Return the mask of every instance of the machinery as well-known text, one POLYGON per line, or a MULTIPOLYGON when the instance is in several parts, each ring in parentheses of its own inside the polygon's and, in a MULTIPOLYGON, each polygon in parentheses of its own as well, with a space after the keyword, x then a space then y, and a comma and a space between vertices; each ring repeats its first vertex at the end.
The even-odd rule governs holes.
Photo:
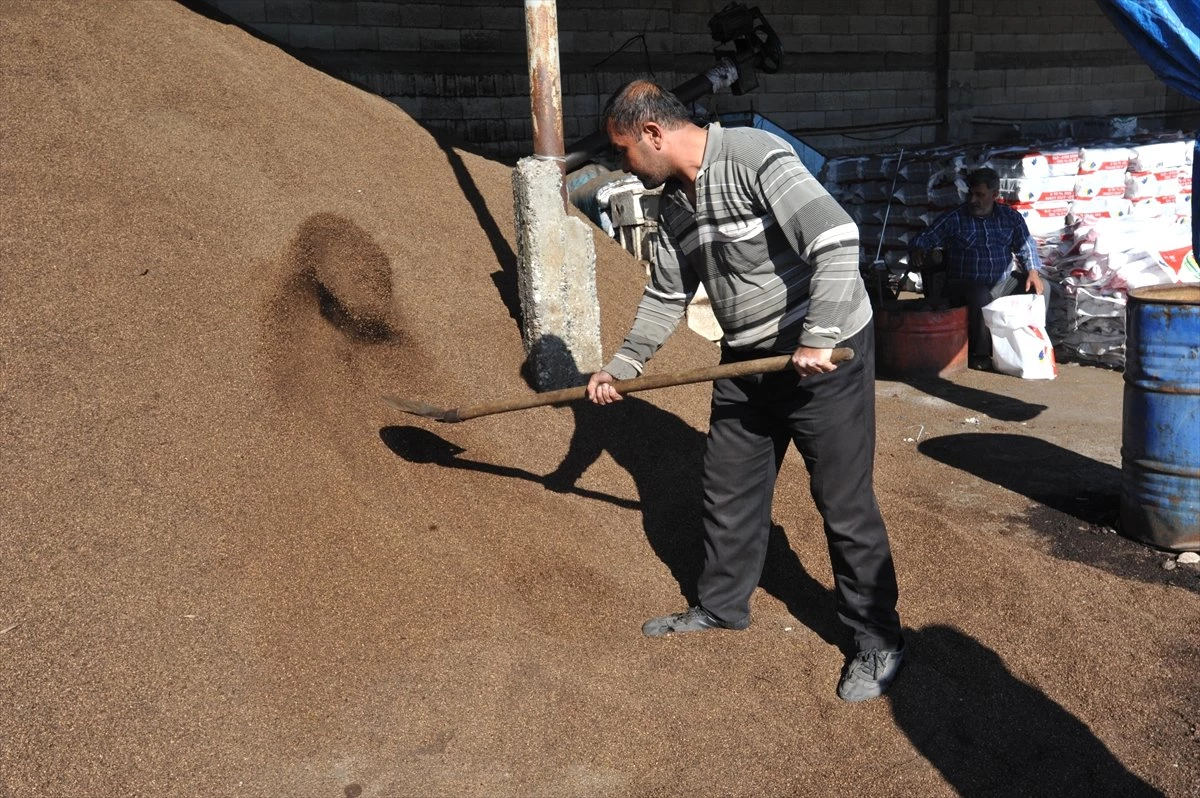
POLYGON ((714 52, 735 64, 738 69, 738 76, 731 86, 732 93, 740 95, 757 87, 756 68, 769 74, 776 73, 782 64, 783 53, 780 40, 757 7, 749 8, 736 2, 732 2, 709 20, 710 33, 718 45, 714 52), (733 51, 723 51, 719 48, 732 44, 733 51))
MULTIPOLYGON (((719 58, 712 68, 690 79, 671 91, 686 105, 722 88, 729 87, 734 94, 743 94, 757 87, 757 72, 774 73, 781 67, 783 55, 781 41, 756 6, 749 8, 739 2, 731 2, 709 20, 709 28, 716 45, 713 53, 719 58)), ((601 129, 566 147, 566 171, 570 173, 591 161, 595 155, 608 147, 607 133, 601 129)))

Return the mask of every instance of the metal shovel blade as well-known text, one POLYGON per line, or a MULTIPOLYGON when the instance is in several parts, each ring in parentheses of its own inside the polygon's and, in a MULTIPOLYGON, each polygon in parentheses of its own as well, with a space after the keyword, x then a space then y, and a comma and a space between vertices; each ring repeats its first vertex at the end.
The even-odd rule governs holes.
POLYGON ((437 407, 421 401, 407 399, 391 395, 383 395, 383 400, 390 406, 403 412, 441 421, 447 420, 447 411, 437 407))

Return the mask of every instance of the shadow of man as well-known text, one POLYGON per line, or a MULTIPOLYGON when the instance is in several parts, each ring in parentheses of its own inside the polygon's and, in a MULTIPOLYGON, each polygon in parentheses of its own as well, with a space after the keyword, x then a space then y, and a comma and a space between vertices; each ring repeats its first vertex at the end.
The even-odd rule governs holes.
POLYGON ((669 570, 689 604, 698 603, 697 583, 703 562, 700 473, 706 437, 678 417, 638 398, 626 396, 622 402, 604 408, 582 400, 571 405, 575 427, 567 452, 557 468, 545 477, 545 487, 560 492, 571 490, 587 470, 605 452, 633 478, 642 510, 644 531, 651 548, 669 570))
MULTIPOLYGON (((651 548, 670 571, 690 605, 698 602, 696 586, 703 558, 700 473, 706 436, 670 413, 640 399, 628 395, 622 402, 602 408, 584 400, 568 403, 574 419, 574 431, 563 459, 553 472, 542 477, 522 469, 466 459, 465 450, 431 432, 408 426, 388 426, 379 431, 380 440, 394 453, 411 462, 437 464, 537 482, 552 491, 576 495, 630 509, 642 510, 644 531, 651 548), (577 486, 580 479, 605 451, 633 478, 638 497, 636 501, 577 486)), ((544 336, 534 349, 536 356, 556 360, 554 372, 563 377, 567 386, 585 384, 590 375, 580 372, 566 344, 555 336, 544 336)), ((532 384, 532 365, 527 361, 523 369, 525 380, 532 384)))
POLYGON ((1186 573, 1163 570, 1161 557, 1155 550, 1135 540, 1112 533, 1121 529, 1119 521, 1121 469, 1031 435, 973 432, 931 437, 918 444, 918 451, 932 459, 1002 487, 1033 503, 1014 501, 1008 518, 1020 529, 1034 533, 1049 545, 1049 553, 1056 558, 1084 563, 1120 577, 1155 584, 1170 584, 1195 592, 1200 590, 1200 582, 1186 573))
POLYGON ((1014 422, 1030 421, 1040 415, 1046 409, 1045 405, 1029 403, 1017 398, 975 388, 957 383, 942 377, 931 376, 929 377, 911 377, 900 380, 911 387, 933 397, 988 416, 996 420, 1014 422))
MULTIPOLYGON (((521 479, 543 485, 546 477, 524 469, 461 457, 467 450, 427 430, 412 426, 392 425, 380 429, 379 436, 384 445, 395 454, 411 463, 433 463, 443 467, 474 471, 509 478, 521 479)), ((605 493, 567 485, 562 492, 568 492, 593 500, 605 502, 628 509, 641 509, 639 502, 605 493)))
POLYGON ((917 445, 921 453, 937 461, 976 476, 1085 522, 1098 523, 1111 520, 1121 485, 1121 473, 1119 469, 1031 435, 979 432, 970 432, 927 438, 917 445))
POLYGON ((1039 690, 1014 676, 995 652, 950 626, 935 625, 905 633, 909 653, 904 670, 887 694, 895 720, 921 754, 934 765, 960 796, 1030 795, 1139 798, 1163 794, 1129 771, 1083 723, 1039 690))

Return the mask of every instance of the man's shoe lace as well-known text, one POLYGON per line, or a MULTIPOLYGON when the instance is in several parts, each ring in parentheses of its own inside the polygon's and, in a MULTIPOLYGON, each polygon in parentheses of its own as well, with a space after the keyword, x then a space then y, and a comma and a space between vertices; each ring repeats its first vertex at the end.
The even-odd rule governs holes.
POLYGON ((887 660, 889 652, 879 649, 871 649, 857 654, 855 668, 872 681, 876 681, 887 660))

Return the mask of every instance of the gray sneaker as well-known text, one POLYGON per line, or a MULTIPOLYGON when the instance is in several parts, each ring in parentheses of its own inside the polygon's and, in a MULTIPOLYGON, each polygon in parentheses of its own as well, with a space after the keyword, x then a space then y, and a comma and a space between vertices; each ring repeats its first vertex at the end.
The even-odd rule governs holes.
POLYGON ((643 634, 649 637, 662 637, 675 633, 690 632, 729 628, 701 607, 695 605, 684 612, 652 618, 645 622, 642 628, 643 634))
POLYGON ((878 697, 886 691, 895 678, 903 662, 905 651, 903 646, 898 650, 871 649, 859 652, 848 665, 845 673, 838 685, 837 693, 840 698, 848 702, 859 702, 878 697))

